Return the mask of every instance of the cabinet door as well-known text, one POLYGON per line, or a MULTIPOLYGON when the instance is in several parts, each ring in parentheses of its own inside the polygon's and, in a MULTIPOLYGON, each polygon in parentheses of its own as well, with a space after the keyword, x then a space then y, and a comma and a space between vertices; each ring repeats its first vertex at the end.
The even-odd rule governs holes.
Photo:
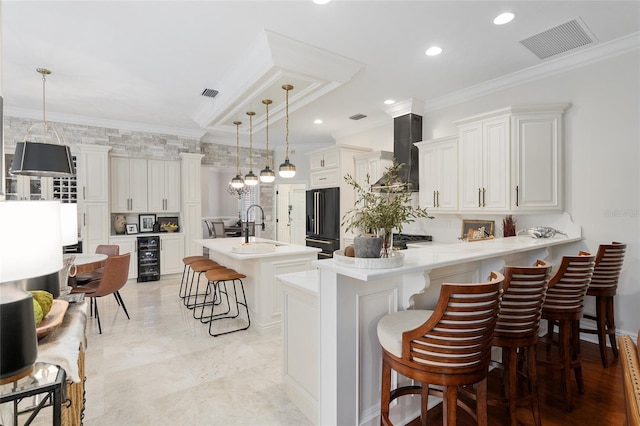
POLYGON ((78 181, 79 189, 81 187, 79 198, 87 202, 109 202, 109 164, 108 151, 112 148, 108 147, 96 147, 95 151, 90 148, 81 148, 81 153, 77 163, 78 181))
POLYGON ((437 151, 437 168, 436 166, 438 187, 436 193, 437 211, 456 211, 458 206, 458 153, 457 140, 450 142, 439 145, 437 151))
POLYGON ((324 154, 310 154, 309 159, 310 157, 310 170, 317 170, 323 168, 324 154))
POLYGON ((470 211, 478 211, 482 209, 482 181, 483 167, 482 163, 483 159, 482 154, 482 123, 473 123, 459 128, 459 139, 460 149, 459 158, 460 176, 461 180, 460 185, 460 209, 470 211))
POLYGON ((323 188, 336 187, 340 185, 340 178, 339 169, 331 169, 326 171, 312 172, 311 175, 311 181, 310 183, 311 189, 318 188, 323 188))
POLYGON ((137 278, 137 266, 138 262, 137 255, 137 238, 125 238, 119 237, 115 238, 109 239, 109 244, 119 246, 119 254, 131 253, 130 263, 129 268, 128 279, 133 279, 137 278))
POLYGON ((339 167, 340 163, 340 151, 337 149, 333 149, 335 150, 328 151, 324 153, 323 164, 323 168, 326 168, 339 167))
POLYGON ((161 247, 160 252, 160 261, 161 269, 160 267, 161 274, 165 274, 182 273, 184 265, 182 261, 184 257, 184 238, 182 235, 172 236, 161 235, 160 240, 161 247))
POLYGON ((129 162, 127 158, 112 157, 110 161, 111 181, 111 209, 115 212, 126 212, 130 211, 129 198, 129 162))
POLYGON ((164 211, 165 189, 165 162, 158 160, 149 160, 147 164, 148 168, 148 205, 149 211, 156 212, 164 211))
POLYGON ((87 253, 94 253, 98 245, 104 244, 108 241, 110 221, 109 220, 108 203, 83 203, 82 227, 83 231, 83 251, 87 253))
POLYGON ((420 184, 419 198, 420 206, 433 209, 437 204, 438 178, 438 150, 435 145, 428 146, 422 145, 419 149, 419 186, 420 184))
POLYGON ((165 186, 165 211, 170 212, 180 212, 181 208, 181 167, 180 162, 168 161, 165 164, 165 180, 164 178, 165 186))
POLYGON ((512 145, 513 153, 512 189, 513 199, 511 208, 515 211, 561 211, 562 207, 561 198, 561 177, 560 173, 561 155, 560 139, 561 131, 561 114, 527 114, 513 117, 512 145))
POLYGON ((143 213, 148 211, 147 194, 147 160, 143 159, 129 159, 129 194, 131 209, 132 212, 136 212, 143 213))
POLYGON ((510 208, 509 197, 510 166, 509 145, 509 118, 505 117, 487 121, 483 123, 483 149, 482 160, 483 168, 482 191, 482 205, 483 209, 494 211, 506 211, 510 208))

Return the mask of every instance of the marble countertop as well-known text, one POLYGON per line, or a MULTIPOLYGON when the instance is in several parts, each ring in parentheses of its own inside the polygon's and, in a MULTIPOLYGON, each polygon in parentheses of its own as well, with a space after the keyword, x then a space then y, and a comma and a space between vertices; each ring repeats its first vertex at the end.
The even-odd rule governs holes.
POLYGON ((258 244, 262 243, 267 244, 273 244, 276 246, 274 251, 265 253, 237 253, 232 251, 233 247, 240 247, 244 242, 244 237, 233 237, 231 238, 195 239, 194 242, 203 246, 211 250, 229 257, 237 259, 251 259, 266 258, 281 257, 304 254, 315 254, 321 251, 320 249, 305 246, 290 244, 272 240, 254 237, 250 237, 250 243, 258 244))
POLYGON ((333 259, 317 260, 312 263, 315 267, 335 272, 342 275, 365 281, 427 270, 511 254, 580 241, 582 236, 571 236, 557 235, 551 238, 543 239, 535 239, 527 235, 474 242, 467 242, 463 241, 452 243, 427 242, 423 243, 408 244, 407 249, 401 251, 405 258, 404 265, 399 267, 386 269, 362 269, 345 266, 336 263, 333 259))

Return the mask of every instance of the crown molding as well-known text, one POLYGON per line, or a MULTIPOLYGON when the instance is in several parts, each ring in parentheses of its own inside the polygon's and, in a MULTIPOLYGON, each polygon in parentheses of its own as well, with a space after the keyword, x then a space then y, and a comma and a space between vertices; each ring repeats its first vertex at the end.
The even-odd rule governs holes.
POLYGON ((521 71, 516 72, 436 98, 426 102, 424 112, 432 111, 466 102, 476 98, 550 76, 599 62, 635 51, 640 49, 640 31, 624 37, 575 52, 534 66, 521 71))
MULTIPOLYGON (((189 129, 163 126, 114 120, 103 119, 85 116, 47 112, 47 121, 83 125, 106 128, 141 132, 159 134, 168 134, 198 140, 207 132, 203 129, 189 129)), ((4 111, 4 116, 9 116, 37 121, 42 121, 42 111, 15 107, 7 107, 4 111)))

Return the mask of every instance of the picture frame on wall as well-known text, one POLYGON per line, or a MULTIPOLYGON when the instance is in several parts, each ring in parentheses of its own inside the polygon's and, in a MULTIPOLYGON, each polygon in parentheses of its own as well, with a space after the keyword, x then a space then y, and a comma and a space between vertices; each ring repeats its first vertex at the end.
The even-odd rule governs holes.
POLYGON ((138 234, 138 224, 133 223, 129 223, 125 225, 125 231, 127 235, 138 234))
POLYGON ((494 233, 495 221, 485 220, 463 220, 462 228, 462 232, 461 239, 471 241, 486 239, 491 239, 494 237, 494 233))
POLYGON ((154 214, 143 214, 139 215, 139 229, 141 233, 148 232, 153 232, 153 227, 156 221, 156 215, 154 214))

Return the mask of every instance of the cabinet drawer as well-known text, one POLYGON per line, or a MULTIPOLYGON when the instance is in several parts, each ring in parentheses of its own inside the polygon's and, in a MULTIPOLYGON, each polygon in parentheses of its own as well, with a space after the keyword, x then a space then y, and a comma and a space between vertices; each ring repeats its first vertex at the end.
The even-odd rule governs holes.
POLYGON ((340 174, 338 169, 333 169, 329 170, 321 171, 311 173, 311 188, 335 187, 340 185, 340 174))

